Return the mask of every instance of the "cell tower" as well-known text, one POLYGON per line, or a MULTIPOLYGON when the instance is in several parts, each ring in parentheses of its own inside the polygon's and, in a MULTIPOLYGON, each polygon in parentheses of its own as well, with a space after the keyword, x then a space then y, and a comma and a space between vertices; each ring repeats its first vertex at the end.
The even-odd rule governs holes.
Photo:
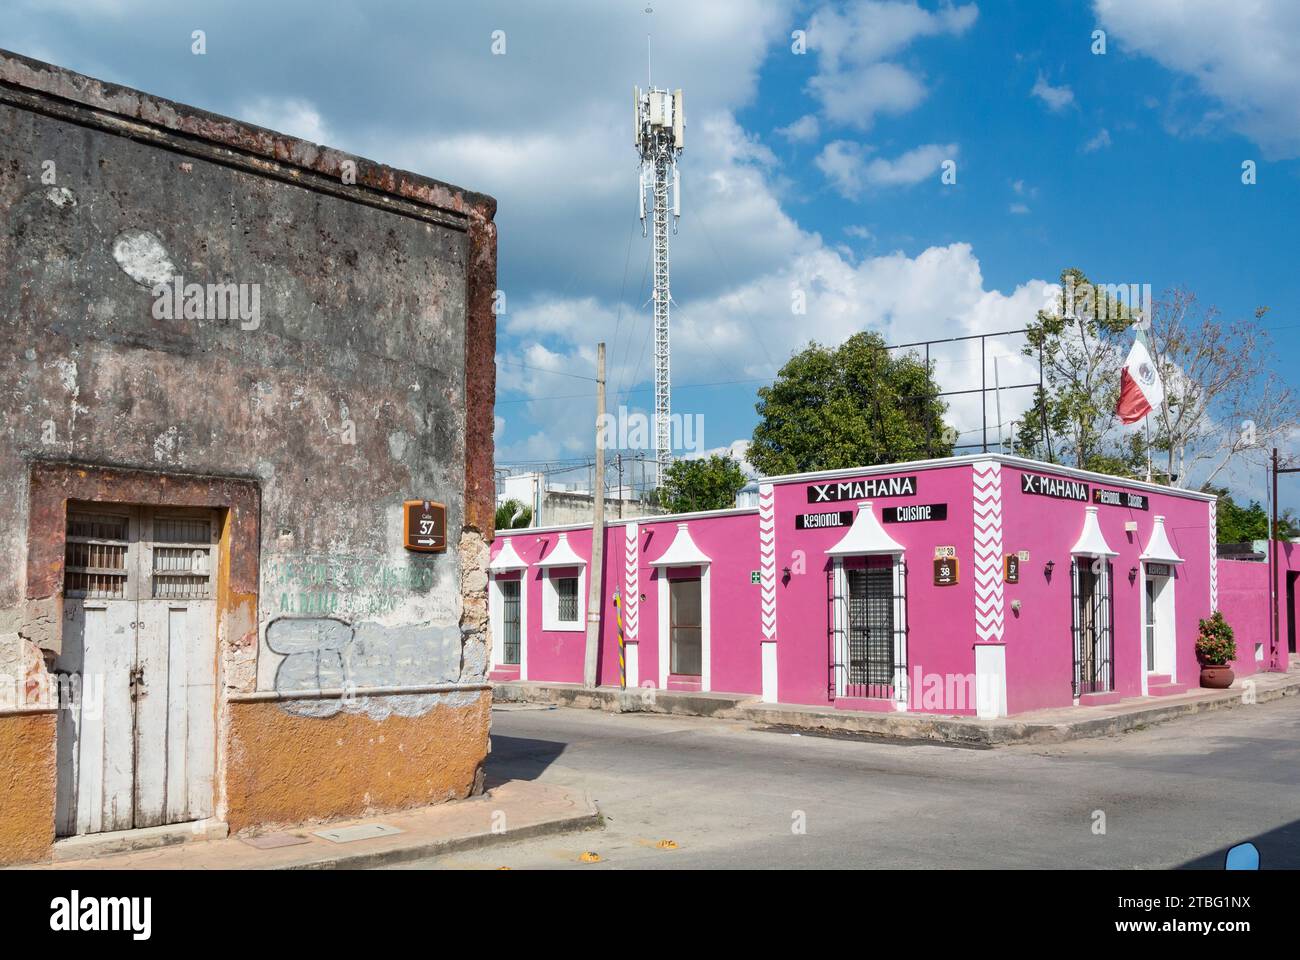
POLYGON ((673 232, 680 217, 680 182, 676 162, 684 143, 684 115, 682 89, 671 91, 649 87, 645 92, 634 86, 635 144, 642 161, 640 179, 640 219, 646 236, 646 193, 651 192, 654 277, 653 303, 655 351, 655 435, 658 484, 662 485, 665 471, 672 460, 671 429, 669 314, 670 310, 669 227, 669 180, 672 184, 673 232))

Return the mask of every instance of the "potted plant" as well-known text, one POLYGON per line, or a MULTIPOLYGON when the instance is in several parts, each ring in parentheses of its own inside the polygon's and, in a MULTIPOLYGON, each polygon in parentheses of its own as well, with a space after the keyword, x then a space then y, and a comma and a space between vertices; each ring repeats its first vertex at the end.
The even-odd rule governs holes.
POLYGON ((1199 620, 1199 629, 1195 647, 1197 656, 1201 664, 1200 685, 1205 688, 1220 689, 1228 688, 1234 680, 1234 674, 1228 664, 1236 659, 1236 647, 1233 631, 1221 612, 1216 610, 1211 617, 1199 620))

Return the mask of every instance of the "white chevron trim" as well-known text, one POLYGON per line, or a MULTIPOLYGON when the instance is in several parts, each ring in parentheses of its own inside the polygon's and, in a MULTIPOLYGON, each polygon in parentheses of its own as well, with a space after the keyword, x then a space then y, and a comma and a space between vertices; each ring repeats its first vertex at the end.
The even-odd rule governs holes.
POLYGON ((764 640, 776 640, 776 555, 774 501, 774 492, 771 484, 760 484, 759 491, 760 590, 761 594, 761 621, 764 640))
POLYGON ((635 522, 625 526, 625 542, 623 606, 624 634, 626 642, 636 642, 638 637, 639 603, 639 527, 635 522))
POLYGON ((982 640, 1001 640, 1004 633, 1004 592, 1002 576, 1003 551, 1001 485, 1001 463, 991 461, 978 461, 972 465, 973 477, 973 517, 975 604, 975 624, 977 637, 982 640))
POLYGON ((1210 609, 1211 613, 1218 609, 1217 582, 1217 501, 1210 501, 1208 505, 1208 534, 1210 567, 1209 572, 1209 587, 1210 609))

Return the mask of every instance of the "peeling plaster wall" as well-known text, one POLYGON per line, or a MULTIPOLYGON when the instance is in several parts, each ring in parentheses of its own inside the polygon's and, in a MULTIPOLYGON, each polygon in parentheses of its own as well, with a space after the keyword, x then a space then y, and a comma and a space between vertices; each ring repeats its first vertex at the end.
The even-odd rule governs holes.
MULTIPOLYGON (((494 375, 495 202, 489 198, 0 52, 0 558, 0 640, 0 675, 21 658, 24 643, 51 656, 60 649, 62 530, 28 513, 33 465, 45 460, 189 476, 246 478, 260 491, 260 530, 253 582, 222 587, 220 683, 228 698, 276 691, 291 698, 223 705, 219 782, 249 783, 245 762, 269 763, 284 755, 249 748, 287 734, 296 772, 282 789, 303 791, 298 803, 281 798, 271 806, 326 817, 355 811, 360 781, 321 793, 304 767, 412 780, 383 794, 393 799, 465 794, 485 753, 487 716, 480 691, 318 700, 290 699, 304 689, 482 683, 486 673, 486 564, 492 512, 491 440, 494 375), (419 767, 440 754, 436 740, 394 762, 377 746, 386 736, 323 736, 312 724, 404 724, 427 716, 430 732, 445 726, 455 714, 457 759, 431 779, 419 767), (403 499, 445 502, 448 548, 441 554, 411 554, 401 547, 403 499), (51 561, 28 571, 30 538, 52 538, 51 561), (256 646, 235 642, 256 630, 256 646), (351 163, 355 186, 340 177, 351 163)), ((259 790, 240 788, 240 822, 257 823, 259 790)))

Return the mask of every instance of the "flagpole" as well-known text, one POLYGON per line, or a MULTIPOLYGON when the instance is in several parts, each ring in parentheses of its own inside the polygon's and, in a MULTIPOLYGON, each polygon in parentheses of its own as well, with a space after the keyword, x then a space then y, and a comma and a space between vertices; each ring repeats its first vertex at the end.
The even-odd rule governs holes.
POLYGON ((1152 463, 1150 443, 1150 413, 1144 419, 1144 423, 1146 438, 1147 475, 1145 480, 1150 484, 1152 481, 1152 463))

